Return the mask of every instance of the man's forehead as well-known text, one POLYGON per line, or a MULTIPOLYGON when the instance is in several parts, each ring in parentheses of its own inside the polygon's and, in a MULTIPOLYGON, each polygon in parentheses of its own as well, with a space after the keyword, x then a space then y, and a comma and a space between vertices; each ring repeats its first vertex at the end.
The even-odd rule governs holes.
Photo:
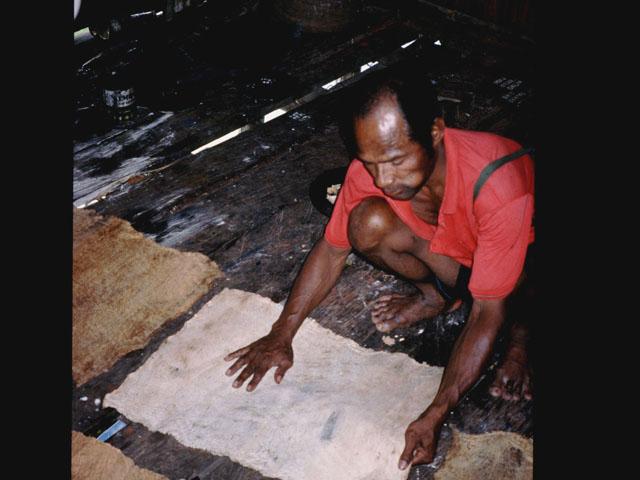
POLYGON ((359 127, 358 131, 374 140, 397 143, 407 132, 406 123, 405 119, 394 98, 387 97, 380 99, 364 117, 357 119, 359 127))

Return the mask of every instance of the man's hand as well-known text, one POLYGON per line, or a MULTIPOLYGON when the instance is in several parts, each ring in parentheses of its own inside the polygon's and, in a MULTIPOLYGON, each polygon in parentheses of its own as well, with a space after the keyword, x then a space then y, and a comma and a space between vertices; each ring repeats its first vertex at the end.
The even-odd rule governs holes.
POLYGON ((227 361, 238 359, 226 372, 227 377, 235 374, 241 367, 246 366, 233 383, 233 388, 239 388, 252 375, 254 376, 247 386, 247 391, 251 392, 255 389, 266 373, 272 367, 276 367, 274 378, 276 383, 280 383, 285 373, 293 364, 293 351, 291 341, 276 335, 272 332, 247 346, 229 354, 223 359, 227 361))
POLYGON ((443 420, 438 419, 434 420, 434 417, 422 416, 410 424, 405 433, 405 447, 400 457, 398 467, 402 470, 406 469, 409 465, 415 465, 432 462, 435 455, 438 436, 443 420))

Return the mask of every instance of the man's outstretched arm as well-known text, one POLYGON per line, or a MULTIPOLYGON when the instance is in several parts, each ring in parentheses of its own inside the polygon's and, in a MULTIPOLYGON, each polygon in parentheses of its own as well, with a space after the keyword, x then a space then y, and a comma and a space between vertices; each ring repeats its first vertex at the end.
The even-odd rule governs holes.
POLYGON ((405 433, 405 447, 400 457, 399 468, 404 470, 407 466, 431 462, 434 456, 440 429, 450 410, 454 408, 469 388, 477 381, 492 351, 494 343, 505 317, 505 300, 474 300, 469 318, 455 344, 447 366, 444 372, 438 392, 430 405, 416 420, 409 425, 405 433))
POLYGON ((273 325, 269 334, 242 348, 226 356, 225 361, 237 360, 225 373, 229 376, 234 375, 240 368, 245 367, 232 385, 238 389, 249 377, 254 376, 247 387, 247 391, 253 391, 270 368, 276 367, 274 376, 276 383, 280 383, 285 373, 293 364, 292 340, 304 320, 309 314, 326 296, 339 278, 351 249, 340 249, 330 245, 322 236, 310 252, 297 277, 281 314, 273 325))

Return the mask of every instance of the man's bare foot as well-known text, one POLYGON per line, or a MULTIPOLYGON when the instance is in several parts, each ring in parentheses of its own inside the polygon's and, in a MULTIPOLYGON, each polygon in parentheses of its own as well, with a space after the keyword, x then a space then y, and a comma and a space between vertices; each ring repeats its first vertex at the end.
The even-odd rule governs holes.
POLYGON ((446 305, 445 301, 432 284, 428 284, 421 292, 411 295, 392 294, 379 297, 374 303, 371 316, 372 320, 379 331, 387 333, 397 328, 409 326, 423 319, 432 318, 442 312, 446 305))
POLYGON ((522 343, 511 342, 507 350, 504 360, 500 366, 496 371, 494 382, 489 389, 489 393, 495 397, 501 397, 506 400, 517 401, 523 397, 527 400, 532 400, 531 373, 527 356, 526 348, 522 343))

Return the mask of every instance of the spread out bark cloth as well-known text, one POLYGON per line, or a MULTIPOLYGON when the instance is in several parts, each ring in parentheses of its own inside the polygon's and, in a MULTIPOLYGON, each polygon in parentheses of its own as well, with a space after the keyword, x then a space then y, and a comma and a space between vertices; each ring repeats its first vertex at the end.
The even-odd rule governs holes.
POLYGON ((410 470, 400 471, 397 466, 404 444, 404 430, 429 404, 437 392, 443 369, 419 363, 404 353, 378 352, 368 349, 321 326, 311 318, 306 319, 294 339, 294 364, 279 385, 273 381, 274 369, 270 370, 253 392, 247 392, 245 386, 235 390, 231 385, 238 372, 231 378, 224 374, 232 363, 223 361, 226 355, 267 334, 283 307, 262 296, 238 290, 225 289, 209 301, 175 334, 167 338, 143 365, 129 375, 118 389, 106 395, 103 405, 115 408, 130 420, 142 424, 151 430, 171 435, 185 446, 202 449, 257 470, 266 476, 287 480, 390 480, 407 478, 410 470))
POLYGON ((495 432, 471 435, 453 429, 453 442, 447 453, 443 464, 434 476, 435 480, 475 480, 480 479, 503 480, 529 480, 533 478, 533 441, 515 433, 503 432, 495 432))
POLYGON ((162 247, 135 230, 127 221, 114 217, 104 217, 92 211, 74 208, 73 218, 72 337, 72 371, 74 380, 80 385, 111 367, 121 356, 145 346, 155 331, 166 322, 183 314, 210 289, 215 278, 222 275, 217 266, 203 254, 162 247))
POLYGON ((116 448, 92 437, 88 437, 79 432, 72 431, 71 460, 71 480, 167 480, 167 477, 137 466, 133 461, 116 448))

